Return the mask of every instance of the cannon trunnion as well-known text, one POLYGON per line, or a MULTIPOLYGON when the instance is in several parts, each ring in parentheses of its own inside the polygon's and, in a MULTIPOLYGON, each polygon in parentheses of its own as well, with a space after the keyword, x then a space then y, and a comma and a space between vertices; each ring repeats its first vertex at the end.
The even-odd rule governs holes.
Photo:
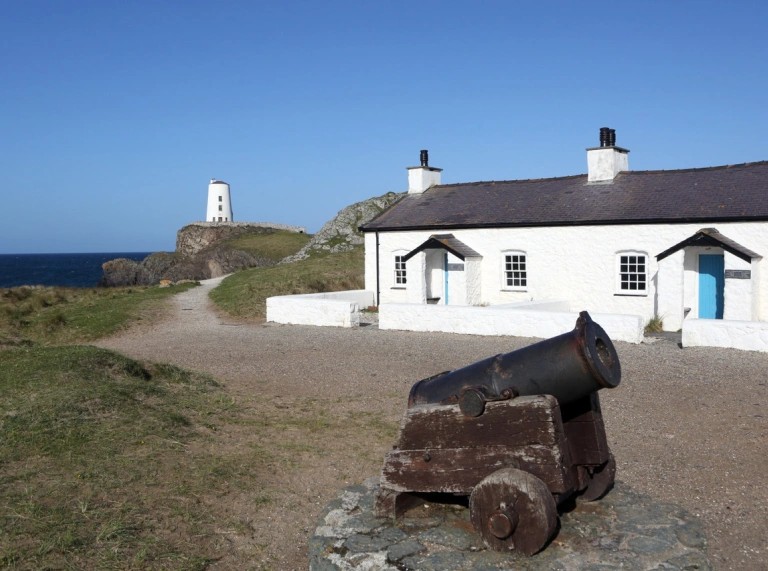
POLYGON ((557 505, 576 493, 589 502, 599 498, 611 487, 615 476, 615 462, 608 447, 597 390, 618 386, 620 379, 619 359, 608 336, 585 312, 581 313, 574 331, 525 348, 416 383, 412 389, 396 446, 386 456, 375 508, 380 517, 399 517, 421 499, 415 494, 435 492, 469 496, 471 522, 490 549, 532 555, 540 550, 552 536, 557 526, 557 505), (536 354, 547 361, 537 369, 536 354), (544 387, 545 394, 536 394, 536 387, 544 387))

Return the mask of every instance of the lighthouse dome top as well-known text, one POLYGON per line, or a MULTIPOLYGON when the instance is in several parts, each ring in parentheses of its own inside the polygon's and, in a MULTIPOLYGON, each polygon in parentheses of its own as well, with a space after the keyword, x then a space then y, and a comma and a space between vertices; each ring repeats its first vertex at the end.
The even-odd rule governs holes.
POLYGON ((227 183, 223 181, 217 180, 214 178, 212 178, 210 182, 210 184, 224 184, 226 185, 227 183))

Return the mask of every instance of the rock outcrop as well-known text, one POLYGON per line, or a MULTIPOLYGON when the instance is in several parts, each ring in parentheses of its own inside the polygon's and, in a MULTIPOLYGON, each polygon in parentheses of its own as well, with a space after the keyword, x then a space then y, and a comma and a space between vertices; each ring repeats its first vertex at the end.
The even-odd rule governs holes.
POLYGON ((300 251, 281 260, 281 264, 288 263, 308 258, 313 251, 326 251, 330 253, 349 251, 355 246, 364 243, 363 234, 358 230, 359 226, 371 220, 381 212, 402 198, 407 193, 390 193, 353 204, 339 211, 336 217, 325 224, 300 251))
POLYGON ((103 264, 103 276, 98 286, 154 285, 163 280, 177 281, 184 280, 199 280, 219 277, 245 268, 275 265, 275 261, 240 250, 235 250, 220 246, 213 246, 189 256, 174 253, 160 252, 152 254, 140 262, 122 258, 109 261, 103 264))

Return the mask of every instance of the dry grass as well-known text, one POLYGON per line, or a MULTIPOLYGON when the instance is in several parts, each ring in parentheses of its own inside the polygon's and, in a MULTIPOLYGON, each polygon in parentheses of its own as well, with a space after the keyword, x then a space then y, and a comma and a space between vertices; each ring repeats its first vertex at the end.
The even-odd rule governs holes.
POLYGON ((137 321, 149 321, 161 314, 164 301, 172 295, 186 290, 195 284, 185 284, 168 288, 148 287, 102 288, 66 288, 60 287, 26 286, 0 290, 0 347, 37 343, 69 343, 75 341, 88 341, 111 334, 137 321))
POLYGON ((659 316, 653 316, 646 324, 644 330, 645 334, 652 333, 660 333, 664 331, 663 326, 663 319, 659 316))

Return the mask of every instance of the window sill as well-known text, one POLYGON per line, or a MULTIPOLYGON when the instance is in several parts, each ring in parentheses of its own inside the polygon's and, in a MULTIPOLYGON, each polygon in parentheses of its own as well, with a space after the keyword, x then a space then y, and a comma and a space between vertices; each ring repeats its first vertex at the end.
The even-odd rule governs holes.
POLYGON ((615 293, 614 296, 617 297, 648 297, 649 293, 615 293))
POLYGON ((389 289, 393 290, 404 290, 408 289, 404 286, 394 286, 389 289))
POLYGON ((525 289, 502 289, 501 292, 510 292, 514 293, 521 292, 526 292, 529 290, 525 289))

